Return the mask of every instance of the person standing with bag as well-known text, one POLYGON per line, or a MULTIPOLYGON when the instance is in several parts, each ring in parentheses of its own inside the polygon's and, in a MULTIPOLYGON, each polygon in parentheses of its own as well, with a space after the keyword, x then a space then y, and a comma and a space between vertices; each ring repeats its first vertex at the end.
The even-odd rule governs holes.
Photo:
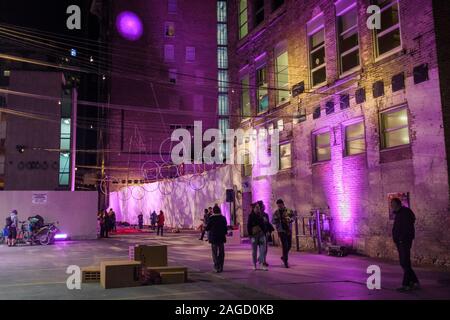
POLYGON ((266 232, 266 226, 260 207, 258 203, 255 203, 251 206, 253 207, 248 219, 247 230, 249 235, 251 239, 252 248, 253 270, 258 270, 257 261, 264 271, 267 271, 266 260, 265 262, 267 243, 266 232), (259 250, 259 258, 258 255, 258 248, 259 250))

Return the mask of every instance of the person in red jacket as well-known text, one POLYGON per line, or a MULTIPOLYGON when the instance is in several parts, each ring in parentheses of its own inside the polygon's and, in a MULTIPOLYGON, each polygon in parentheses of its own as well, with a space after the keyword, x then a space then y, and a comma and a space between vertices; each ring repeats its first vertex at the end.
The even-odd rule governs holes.
POLYGON ((161 231, 161 235, 162 237, 163 235, 163 231, 165 220, 164 214, 162 210, 161 209, 159 216, 158 214, 157 223, 157 235, 159 235, 161 231))

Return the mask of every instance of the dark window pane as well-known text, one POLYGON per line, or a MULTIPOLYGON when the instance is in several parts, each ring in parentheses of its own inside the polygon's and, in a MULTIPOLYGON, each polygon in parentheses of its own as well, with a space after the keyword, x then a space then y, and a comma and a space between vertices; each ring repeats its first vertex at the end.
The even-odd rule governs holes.
POLYGON ((319 69, 312 73, 313 81, 313 86, 320 84, 326 81, 326 70, 325 65, 323 68, 319 69))
POLYGON ((313 50, 319 47, 324 44, 324 31, 322 28, 322 30, 316 33, 310 37, 310 44, 311 50, 313 50))
POLYGON ((320 66, 325 63, 325 47, 324 47, 320 49, 311 54, 311 65, 312 69, 316 68, 320 66))
POLYGON ((280 6, 284 4, 284 0, 273 0, 272 5, 272 9, 275 10, 280 7, 280 6))
POLYGON ((342 72, 345 72, 357 67, 357 65, 358 67, 360 62, 359 59, 359 50, 356 50, 342 57, 341 64, 342 62, 342 72))
POLYGON ((378 32, 382 32, 395 25, 399 22, 398 14, 398 4, 394 4, 393 6, 387 9, 381 13, 381 30, 378 32))
POLYGON ((381 37, 378 38, 378 47, 379 55, 381 55, 390 51, 400 46, 401 45, 400 34, 400 29, 396 29, 386 34, 381 37))
POLYGON ((356 29, 355 28, 354 32, 346 34, 340 37, 340 50, 341 54, 357 46, 358 46, 358 34, 356 29))
POLYGON ((254 9, 255 8, 254 13, 255 11, 255 17, 254 22, 255 20, 255 27, 264 21, 264 0, 256 0, 254 9))

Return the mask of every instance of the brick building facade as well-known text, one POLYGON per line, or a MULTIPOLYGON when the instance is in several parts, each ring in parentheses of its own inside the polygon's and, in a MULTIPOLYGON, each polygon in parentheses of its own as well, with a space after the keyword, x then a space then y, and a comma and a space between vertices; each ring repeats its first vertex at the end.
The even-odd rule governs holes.
MULTIPOLYGON (((106 124, 108 149, 114 151, 107 154, 108 174, 114 177, 113 182, 121 184, 137 184, 162 177, 156 173, 157 165, 170 167, 170 152, 173 146, 170 141, 171 133, 178 128, 185 128, 193 132, 194 121, 202 121, 203 130, 217 126, 218 100, 217 77, 218 77, 217 0, 199 1, 175 0, 151 0, 137 1, 113 2, 111 10, 111 55, 112 63, 111 84, 111 103, 122 106, 121 110, 111 110, 106 124), (142 36, 132 41, 123 37, 116 28, 117 17, 124 12, 133 12, 142 22, 142 36)), ((166 172, 164 178, 172 173, 166 172)))
POLYGON ((246 213, 245 204, 262 199, 272 212, 276 199, 281 197, 301 215, 307 216, 312 208, 320 208, 331 215, 336 242, 351 246, 359 252, 375 257, 396 258, 396 252, 391 239, 392 221, 389 214, 388 195, 400 193, 416 214, 417 239, 413 248, 413 258, 418 263, 450 264, 449 207, 449 181, 446 145, 448 134, 448 115, 443 111, 448 104, 448 71, 448 59, 444 54, 448 47, 443 44, 446 21, 433 0, 389 0, 372 2, 368 0, 283 0, 232 1, 229 5, 230 84, 234 92, 230 99, 234 127, 280 129, 280 171, 273 175, 260 175, 254 166, 244 181, 243 190, 244 222, 246 213), (371 4, 377 4, 381 10, 381 29, 370 30, 366 23, 370 15, 366 11, 371 4))

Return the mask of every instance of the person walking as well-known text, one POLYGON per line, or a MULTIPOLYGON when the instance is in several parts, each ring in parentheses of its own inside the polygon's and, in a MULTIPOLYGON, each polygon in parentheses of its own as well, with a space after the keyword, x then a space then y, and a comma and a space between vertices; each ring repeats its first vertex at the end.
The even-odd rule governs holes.
POLYGON ((161 236, 163 236, 163 235, 165 219, 163 211, 161 209, 159 216, 158 214, 157 225, 157 235, 159 236, 161 232, 161 236))
POLYGON ((151 214, 150 218, 151 222, 151 226, 153 231, 156 229, 157 219, 158 215, 157 214, 154 210, 151 214))
POLYGON ((13 244, 13 240, 15 237, 10 233, 15 231, 12 230, 12 220, 10 216, 9 215, 6 219, 6 222, 4 230, 4 235, 6 239, 6 243, 10 248, 13 244))
POLYGON ((143 228, 143 214, 141 211, 140 214, 138 216, 138 226, 141 231, 143 228))
POLYGON ((260 207, 259 203, 253 203, 252 206, 252 210, 249 216, 247 226, 247 230, 249 235, 251 239, 252 251, 253 266, 253 270, 258 270, 257 261, 264 271, 268 270, 265 264, 266 239, 266 227, 260 207), (258 255, 258 248, 259 250, 259 258, 258 255))
POLYGON ((226 242, 227 226, 227 222, 226 218, 222 215, 219 207, 216 204, 213 209, 213 214, 209 217, 207 226, 206 227, 206 231, 208 231, 208 240, 211 245, 213 261, 214 263, 214 269, 217 274, 223 272, 224 263, 225 255, 225 250, 224 245, 226 242))
POLYGON ((18 227, 19 225, 18 212, 17 210, 13 210, 10 215, 11 224, 10 225, 8 229, 8 245, 11 246, 16 246, 17 232, 18 227))
POLYGON ((291 248, 292 244, 292 224, 294 215, 292 210, 286 208, 283 200, 279 199, 276 203, 278 207, 273 216, 272 222, 275 226, 282 246, 282 255, 281 259, 283 262, 285 267, 289 269, 288 258, 289 252, 291 248))
POLYGON ((266 213, 265 208, 264 202, 260 200, 258 202, 264 222, 265 226, 265 235, 266 239, 265 244, 264 258, 264 262, 263 266, 267 268, 269 267, 269 264, 267 263, 268 245, 269 242, 272 242, 272 234, 275 230, 270 221, 269 215, 266 213))
POLYGON ((110 218, 106 210, 106 209, 102 212, 104 227, 104 236, 105 238, 109 238, 109 233, 111 226, 110 218))
POLYGON ((100 238, 104 238, 105 236, 105 221, 103 211, 102 209, 98 214, 97 217, 100 228, 100 238))
POLYGON ((420 289, 419 281, 412 267, 410 253, 413 241, 415 237, 415 228, 414 226, 416 218, 412 210, 402 205, 401 199, 395 198, 391 200, 391 208, 395 216, 392 233, 393 239, 398 251, 400 263, 404 273, 403 278, 402 286, 396 290, 403 292, 410 291, 414 289, 420 289))
POLYGON ((209 210, 207 209, 205 209, 202 221, 202 232, 200 237, 199 240, 203 241, 206 231, 206 226, 207 226, 210 215, 209 214, 209 210))
POLYGON ((109 216, 110 216, 111 230, 109 231, 113 231, 115 232, 117 231, 116 226, 116 215, 113 209, 111 208, 110 207, 109 216))

